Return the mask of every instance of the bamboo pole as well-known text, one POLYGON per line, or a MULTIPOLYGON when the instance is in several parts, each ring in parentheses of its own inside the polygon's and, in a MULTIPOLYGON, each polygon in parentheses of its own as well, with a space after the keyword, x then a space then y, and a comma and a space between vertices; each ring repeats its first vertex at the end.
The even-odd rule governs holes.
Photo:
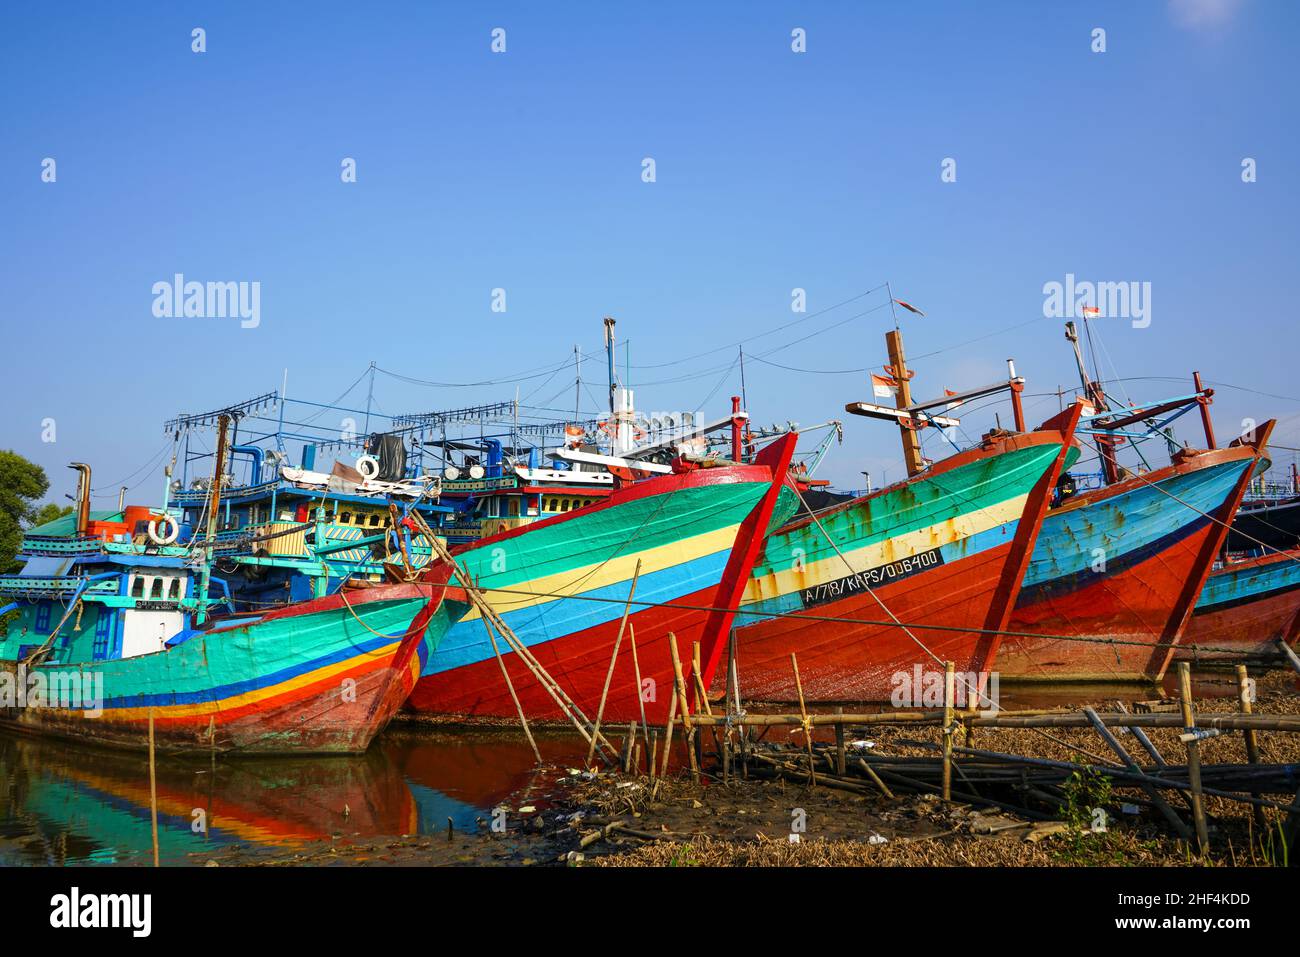
MULTIPOLYGON (((728 657, 728 667, 732 698, 732 715, 728 718, 743 719, 745 715, 741 705, 741 697, 738 676, 737 651, 737 639, 734 627, 729 634, 728 657)), ((740 743, 741 765, 742 778, 747 778, 748 772, 748 727, 743 721, 735 727, 740 743)))
POLYGON ((155 719, 154 710, 151 706, 148 713, 148 746, 151 816, 151 829, 153 860, 155 868, 160 866, 160 858, 158 828, 158 812, 155 755, 155 719))
POLYGON ((1185 662, 1178 662, 1178 674, 1181 712, 1185 732, 1188 761, 1188 774, 1192 797, 1192 810, 1195 821, 1198 852, 1202 853, 1208 849, 1208 829, 1205 814, 1202 789, 1199 744, 1195 736, 1196 720, 1193 708, 1189 665, 1185 662))
POLYGON ((953 731, 952 724, 955 687, 955 666, 953 661, 945 661, 944 706, 942 731, 943 743, 942 796, 944 801, 951 801, 951 794, 953 731))
POLYGON ((428 539, 432 548, 440 560, 449 565, 475 608, 481 616, 489 621, 516 655, 587 742, 596 739, 602 760, 616 766, 617 750, 594 726, 573 700, 546 670, 522 641, 518 638, 486 599, 478 586, 462 569, 443 541, 436 536, 418 512, 412 512, 411 516, 428 539))
POLYGON ((524 710, 515 690, 497 643, 491 626, 486 618, 480 615, 480 619, 487 633, 496 659, 502 673, 510 695, 515 706, 525 735, 533 751, 538 765, 542 762, 540 752, 531 732, 524 710))
POLYGON ((1276 643, 1288 664, 1298 673, 1300 673, 1300 658, 1284 639, 1277 639, 1276 643))
MULTIPOLYGON (((1141 768, 1109 729, 1101 721, 1094 709, 1086 706, 1084 713, 1105 742, 1120 758, 1130 771, 1142 773, 1141 768)), ((1161 812, 1180 835, 1190 844, 1194 835, 1186 824, 1162 798, 1154 787, 1143 782, 1142 787, 1152 802, 1161 812)))
POLYGON ((868 762, 859 757, 858 763, 876 785, 888 799, 895 800, 895 795, 868 762))
MULTIPOLYGON (((844 724, 839 722, 834 725, 836 746, 836 773, 840 776, 844 776, 846 772, 846 749, 844 724)), ((836 706, 835 713, 839 715, 843 715, 843 706, 836 706)))
POLYGON ((816 786, 817 780, 813 750, 812 727, 806 707, 801 678, 795 653, 791 652, 790 656, 797 689, 800 708, 801 726, 803 730, 809 758, 809 783, 816 786))
POLYGON ((649 738, 650 732, 646 718, 645 699, 635 638, 635 625, 629 625, 629 640, 634 670, 634 679, 636 683, 636 692, 640 713, 642 733, 645 744, 645 750, 646 756, 651 765, 648 769, 649 776, 653 777, 654 771, 649 738))
POLYGON ((686 687, 674 633, 669 632, 668 636, 670 652, 674 676, 675 700, 679 703, 692 778, 694 782, 699 783, 699 765, 696 758, 695 743, 695 729, 692 723, 686 693, 686 687))
POLYGON ((678 704, 678 697, 675 687, 671 696, 664 736, 664 747, 660 771, 661 778, 666 776, 671 752, 671 745, 678 704))
MULTIPOLYGON (((982 712, 970 721, 976 728, 1086 728, 1092 725, 1080 712, 1032 711, 1025 714, 982 712)), ((848 726, 897 725, 942 725, 942 711, 899 711, 837 715, 833 714, 808 714, 808 722, 815 726, 832 726, 841 720, 848 726)), ((1250 728, 1259 731, 1300 732, 1300 715, 1228 714, 1203 714, 1198 716, 1198 727, 1234 731, 1250 728)), ((1136 728, 1182 728, 1181 714, 1164 712, 1144 714, 1099 713, 1100 718, 1107 727, 1136 728)), ((755 727, 801 726, 803 719, 799 714, 748 714, 731 719, 734 724, 755 727)), ((699 726, 721 726, 727 724, 724 716, 697 715, 693 721, 699 726)))
MULTIPOLYGON (((700 676, 702 665, 701 645, 695 640, 692 644, 692 682, 695 703, 694 712, 698 713, 713 714, 708 702, 707 692, 700 676)), ((697 763, 703 764, 703 743, 704 734, 702 729, 697 732, 695 739, 695 750, 697 763)), ((711 728, 710 732, 713 738, 715 749, 721 759, 721 750, 718 746, 716 728, 711 728)))
POLYGON ((627 625, 631 604, 635 594, 641 568, 641 559, 637 558, 628 596, 622 616, 613 649, 594 724, 594 733, 589 748, 586 763, 589 767, 593 759, 600 728, 602 722, 609 689, 614 673, 625 629, 627 625))
MULTIPOLYGON (((1251 714, 1253 709, 1250 691, 1250 681, 1246 665, 1238 664, 1235 669, 1238 683, 1238 697, 1240 709, 1243 714, 1251 714)), ((1255 731, 1251 729, 1243 730, 1243 736, 1248 762, 1253 765, 1259 763, 1259 755, 1258 744, 1255 731)), ((1267 821, 1262 808, 1256 806, 1253 810, 1255 824, 1262 830, 1267 828, 1267 821)), ((1260 796, 1258 792, 1252 791, 1253 796, 1260 796)))

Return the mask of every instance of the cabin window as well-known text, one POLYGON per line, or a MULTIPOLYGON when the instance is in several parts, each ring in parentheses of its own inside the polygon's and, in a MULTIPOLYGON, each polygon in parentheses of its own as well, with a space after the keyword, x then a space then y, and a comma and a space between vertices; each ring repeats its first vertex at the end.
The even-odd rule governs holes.
POLYGON ((180 579, 172 579, 169 587, 168 596, 169 600, 176 601, 180 599, 180 579))
POLYGON ((372 514, 369 519, 369 523, 370 527, 378 527, 380 524, 380 516, 377 514, 372 514))
POLYGON ((94 660, 103 660, 108 659, 112 642, 114 619, 114 612, 106 608, 100 610, 95 626, 92 654, 94 660))
POLYGON ((48 634, 50 630, 51 606, 44 603, 38 606, 35 616, 34 629, 37 634, 48 634))
POLYGON ((145 583, 143 577, 138 576, 132 581, 131 593, 131 597, 136 598, 144 598, 145 583))
POLYGON ((164 588, 163 579, 159 577, 152 580, 152 585, 150 591, 150 599, 162 599, 164 594, 163 589, 164 588))
POLYGON ((351 512, 345 511, 340 514, 338 520, 340 524, 349 524, 351 520, 351 512))

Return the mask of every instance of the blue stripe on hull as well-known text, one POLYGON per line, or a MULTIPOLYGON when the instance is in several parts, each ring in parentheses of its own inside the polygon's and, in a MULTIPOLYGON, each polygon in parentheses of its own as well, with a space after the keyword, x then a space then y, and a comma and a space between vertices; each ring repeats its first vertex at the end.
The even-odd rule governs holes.
MULTIPOLYGON (((558 599, 514 611, 507 611, 512 599, 523 600, 526 596, 490 592, 490 583, 484 583, 489 598, 497 612, 525 645, 531 647, 603 624, 620 619, 631 588, 631 579, 579 593, 576 597, 558 599)), ((632 613, 641 609, 640 602, 663 604, 718 584, 731 554, 730 550, 724 550, 655 572, 640 575, 632 613)), ((482 621, 476 619, 459 621, 450 628, 424 667, 422 676, 434 675, 495 658, 482 621)), ((530 586, 525 582, 515 587, 526 592, 530 586)))
POLYGON ((1017 605, 1022 606, 1079 588, 1090 581, 1132 566, 1191 535, 1210 521, 1200 513, 1213 514, 1222 507, 1249 462, 1236 461, 1170 477, 1154 486, 1145 485, 1080 508, 1063 508, 1049 512, 1040 531, 1017 605), (1099 557, 1105 561, 1105 571, 1092 571, 1099 557))
POLYGON ((1196 613, 1221 610, 1239 604, 1285 593, 1300 586, 1300 562, 1285 560, 1263 567, 1236 569, 1229 568, 1212 574, 1206 583, 1195 609, 1196 613))

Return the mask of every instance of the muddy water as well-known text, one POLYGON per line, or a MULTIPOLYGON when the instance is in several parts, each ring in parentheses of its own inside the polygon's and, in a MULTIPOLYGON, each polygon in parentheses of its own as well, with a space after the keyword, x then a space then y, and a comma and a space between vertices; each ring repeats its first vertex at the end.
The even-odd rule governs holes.
MULTIPOLYGON (((160 859, 163 864, 192 864, 214 855, 278 856, 336 841, 353 842, 447 833, 448 819, 459 834, 479 833, 478 818, 489 819, 493 807, 530 785, 535 763, 534 754, 518 733, 394 728, 382 736, 365 756, 224 761, 159 757, 157 772, 160 859)), ((147 759, 140 755, 92 749, 72 743, 38 739, 0 729, 0 865, 152 864, 150 795, 147 759)), ((545 762, 575 765, 585 757, 585 746, 572 735, 541 735, 538 742, 545 762)))

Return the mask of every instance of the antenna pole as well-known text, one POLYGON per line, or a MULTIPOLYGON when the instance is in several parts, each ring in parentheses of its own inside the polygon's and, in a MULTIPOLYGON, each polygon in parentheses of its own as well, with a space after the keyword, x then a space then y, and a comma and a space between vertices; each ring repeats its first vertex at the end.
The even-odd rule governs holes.
POLYGON ((373 397, 375 370, 375 363, 372 359, 369 366, 369 385, 366 408, 365 422, 363 431, 368 435, 371 409, 373 397))
POLYGON ((575 363, 575 422, 579 420, 580 416, 581 394, 581 353, 578 345, 576 343, 574 347, 575 363))
POLYGON ((611 416, 616 415, 616 405, 615 401, 616 381, 615 358, 614 349, 616 320, 609 316, 603 318, 608 370, 609 408, 611 416))

